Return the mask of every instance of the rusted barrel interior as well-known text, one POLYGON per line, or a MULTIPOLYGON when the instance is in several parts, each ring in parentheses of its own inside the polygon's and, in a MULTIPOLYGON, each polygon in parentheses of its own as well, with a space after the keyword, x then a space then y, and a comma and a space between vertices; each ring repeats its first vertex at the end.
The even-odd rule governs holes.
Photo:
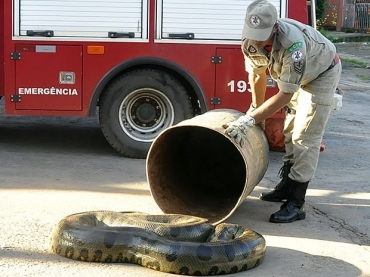
POLYGON ((210 222, 217 224, 229 217, 251 192, 264 175, 268 164, 268 146, 266 138, 262 130, 258 127, 254 127, 248 132, 246 145, 241 148, 223 132, 222 124, 229 123, 243 114, 237 111, 220 109, 208 112, 204 114, 182 122, 164 131, 155 139, 148 153, 146 168, 148 181, 151 193, 154 199, 163 212, 170 213, 186 214, 208 218, 210 222))

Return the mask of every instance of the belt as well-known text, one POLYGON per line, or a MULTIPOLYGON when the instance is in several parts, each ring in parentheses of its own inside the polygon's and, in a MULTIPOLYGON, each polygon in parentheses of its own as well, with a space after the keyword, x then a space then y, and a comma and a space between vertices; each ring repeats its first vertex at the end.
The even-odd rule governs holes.
POLYGON ((286 113, 291 114, 296 114, 296 111, 291 109, 287 106, 284 106, 284 108, 286 112, 286 113))
POLYGON ((332 61, 332 62, 326 71, 330 70, 331 69, 337 65, 339 63, 340 59, 338 54, 336 53, 332 61))

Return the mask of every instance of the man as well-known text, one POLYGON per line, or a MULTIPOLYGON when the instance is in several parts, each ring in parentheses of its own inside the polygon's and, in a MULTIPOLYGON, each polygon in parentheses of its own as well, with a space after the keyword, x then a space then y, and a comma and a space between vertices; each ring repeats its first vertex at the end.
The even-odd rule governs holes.
POLYGON ((279 202, 286 200, 279 210, 270 216, 270 222, 279 223, 286 223, 304 219, 306 215, 304 208, 305 197, 308 184, 313 177, 317 167, 321 143, 324 132, 332 107, 334 93, 339 81, 341 73, 341 64, 334 45, 317 31, 311 27, 291 19, 280 19, 274 6, 265 0, 257 0, 248 5, 242 37, 242 49, 245 60, 245 68, 249 75, 249 81, 252 94, 252 103, 247 113, 229 124, 224 132, 243 147, 245 133, 256 124, 261 123, 282 108, 286 110, 284 130, 286 152, 283 157, 282 180, 271 192, 260 194, 260 200, 279 202), (266 85, 266 72, 267 68, 271 77, 276 81, 279 91, 269 99, 265 100, 266 85))

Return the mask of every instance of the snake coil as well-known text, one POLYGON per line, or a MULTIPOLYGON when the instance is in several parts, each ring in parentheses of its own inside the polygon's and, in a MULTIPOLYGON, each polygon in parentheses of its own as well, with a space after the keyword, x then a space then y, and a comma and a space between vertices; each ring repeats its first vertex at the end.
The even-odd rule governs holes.
POLYGON ((259 233, 236 224, 222 223, 215 226, 209 223, 207 219, 193 216, 176 214, 152 215, 136 212, 93 211, 70 215, 61 220, 55 227, 51 235, 51 246, 52 252, 70 259, 89 262, 121 263, 132 263, 141 265, 148 268, 163 272, 187 275, 219 275, 240 272, 256 267, 263 261, 266 249, 265 239, 259 233))

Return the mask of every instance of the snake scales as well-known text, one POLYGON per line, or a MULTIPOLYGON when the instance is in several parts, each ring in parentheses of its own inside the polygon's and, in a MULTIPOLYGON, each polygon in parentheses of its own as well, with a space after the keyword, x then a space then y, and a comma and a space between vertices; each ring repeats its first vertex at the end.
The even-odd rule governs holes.
POLYGON ((192 275, 219 275, 244 271, 258 266, 263 260, 266 248, 265 240, 262 235, 254 231, 235 224, 223 223, 213 226, 206 219, 192 216, 175 214, 155 215, 133 212, 94 211, 70 215, 60 221, 55 227, 51 235, 51 248, 54 253, 74 260, 93 262, 112 262, 135 263, 159 271, 177 274, 192 275))

